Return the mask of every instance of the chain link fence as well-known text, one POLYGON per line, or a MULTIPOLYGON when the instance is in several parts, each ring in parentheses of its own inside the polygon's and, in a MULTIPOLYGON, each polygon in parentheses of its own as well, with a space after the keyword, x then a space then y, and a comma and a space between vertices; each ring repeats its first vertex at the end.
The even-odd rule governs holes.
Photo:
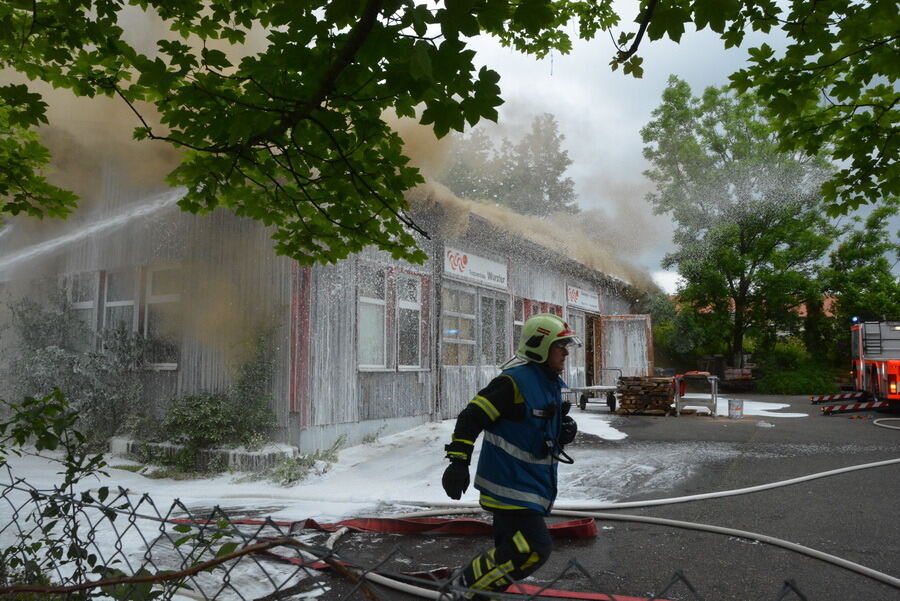
MULTIPOLYGON (((167 600, 238 601, 389 599, 463 599, 466 590, 453 584, 453 574, 445 567, 410 573, 400 568, 420 565, 417 553, 398 544, 383 552, 375 551, 374 560, 336 554, 332 547, 342 531, 330 534, 307 530, 307 522, 284 522, 265 517, 254 519, 232 517, 220 508, 199 511, 177 501, 168 506, 158 506, 150 496, 103 489, 77 493, 56 488, 41 491, 15 475, 6 464, 0 471, 0 599, 20 601, 110 599, 133 601, 167 600), (417 589, 386 588, 387 580, 417 589)), ((535 600, 545 598, 540 594, 575 575, 593 591, 603 590, 590 572, 573 558, 543 587, 525 587, 514 593, 494 593, 492 599, 535 600)), ((655 598, 704 601, 693 584, 680 570, 661 586, 655 598)), ((787 581, 773 601, 807 600, 794 584, 787 581)))

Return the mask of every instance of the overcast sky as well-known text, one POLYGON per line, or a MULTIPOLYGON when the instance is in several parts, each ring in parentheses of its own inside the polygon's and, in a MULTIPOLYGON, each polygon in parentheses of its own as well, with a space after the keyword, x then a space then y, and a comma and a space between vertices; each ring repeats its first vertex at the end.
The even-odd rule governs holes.
MULTIPOLYGON (((480 39, 474 44, 479 60, 500 73, 502 94, 506 102, 500 109, 500 122, 487 130, 514 140, 527 130, 536 115, 547 112, 555 115, 565 139, 563 144, 573 162, 567 173, 574 180, 582 210, 600 209, 634 234, 635 246, 620 250, 630 254, 634 262, 651 273, 661 271, 659 263, 663 255, 671 249, 671 222, 666 216, 654 216, 650 207, 643 199, 651 186, 642 173, 648 166, 642 156, 641 128, 650 120, 651 112, 658 106, 669 74, 675 74, 687 81, 697 95, 707 86, 720 86, 728 83, 728 75, 745 64, 747 43, 742 48, 725 50, 719 37, 708 30, 702 32, 688 31, 679 45, 666 40, 642 43, 639 53, 644 59, 644 76, 639 80, 610 70, 609 63, 616 50, 608 34, 601 34, 593 42, 576 41, 572 54, 537 60, 501 46, 489 39, 480 39)), ((674 274, 661 274, 654 279, 667 290, 674 290, 674 274)), ((631 12, 614 31, 634 31, 631 12)), ((635 11, 636 2, 618 2, 625 11, 635 11)), ((749 42, 762 40, 762 36, 748 37, 749 42)))

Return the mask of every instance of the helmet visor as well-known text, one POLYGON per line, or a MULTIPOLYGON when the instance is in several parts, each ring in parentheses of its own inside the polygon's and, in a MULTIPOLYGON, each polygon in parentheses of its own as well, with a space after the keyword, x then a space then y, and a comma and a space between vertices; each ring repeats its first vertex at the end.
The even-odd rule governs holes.
POLYGON ((565 337, 554 341, 552 345, 558 346, 562 346, 568 349, 579 348, 583 346, 583 343, 579 336, 574 333, 570 335, 565 337))

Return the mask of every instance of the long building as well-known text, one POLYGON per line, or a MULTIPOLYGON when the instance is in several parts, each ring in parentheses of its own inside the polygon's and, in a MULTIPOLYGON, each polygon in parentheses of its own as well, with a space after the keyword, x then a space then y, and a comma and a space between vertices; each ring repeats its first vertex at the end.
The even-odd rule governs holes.
MULTIPOLYGON (((0 303, 47 293, 47 281, 65 291, 74 310, 94 334, 118 325, 135 330, 156 342, 143 379, 146 401, 160 415, 170 399, 190 394, 225 390, 233 383, 237 369, 259 335, 268 337, 276 366, 272 392, 277 439, 306 451, 328 447, 341 435, 351 445, 377 433, 387 433, 455 416, 478 389, 498 373, 498 366, 513 355, 522 323, 532 314, 548 312, 563 316, 587 344, 571 354, 565 380, 572 386, 613 383, 619 375, 646 375, 653 372, 649 316, 632 314, 641 292, 631 285, 506 231, 502 226, 470 213, 465 232, 447 236, 430 215, 432 238, 419 241, 428 258, 421 266, 397 260, 373 248, 335 264, 307 266, 274 254, 270 231, 258 222, 219 209, 206 216, 189 215, 176 209, 177 191, 167 191, 139 203, 122 204, 114 193, 91 218, 66 224, 66 231, 26 231, 17 224, 0 238, 0 303)), ((8 353, 17 342, 7 335, 0 343, 8 353)))

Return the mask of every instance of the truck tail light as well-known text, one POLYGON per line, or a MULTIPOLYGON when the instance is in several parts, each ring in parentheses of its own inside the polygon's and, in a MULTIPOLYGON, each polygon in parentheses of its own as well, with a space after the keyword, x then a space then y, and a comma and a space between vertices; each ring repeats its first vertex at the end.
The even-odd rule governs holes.
POLYGON ((889 376, 889 381, 888 386, 889 394, 897 394, 898 390, 897 376, 894 375, 889 376))

